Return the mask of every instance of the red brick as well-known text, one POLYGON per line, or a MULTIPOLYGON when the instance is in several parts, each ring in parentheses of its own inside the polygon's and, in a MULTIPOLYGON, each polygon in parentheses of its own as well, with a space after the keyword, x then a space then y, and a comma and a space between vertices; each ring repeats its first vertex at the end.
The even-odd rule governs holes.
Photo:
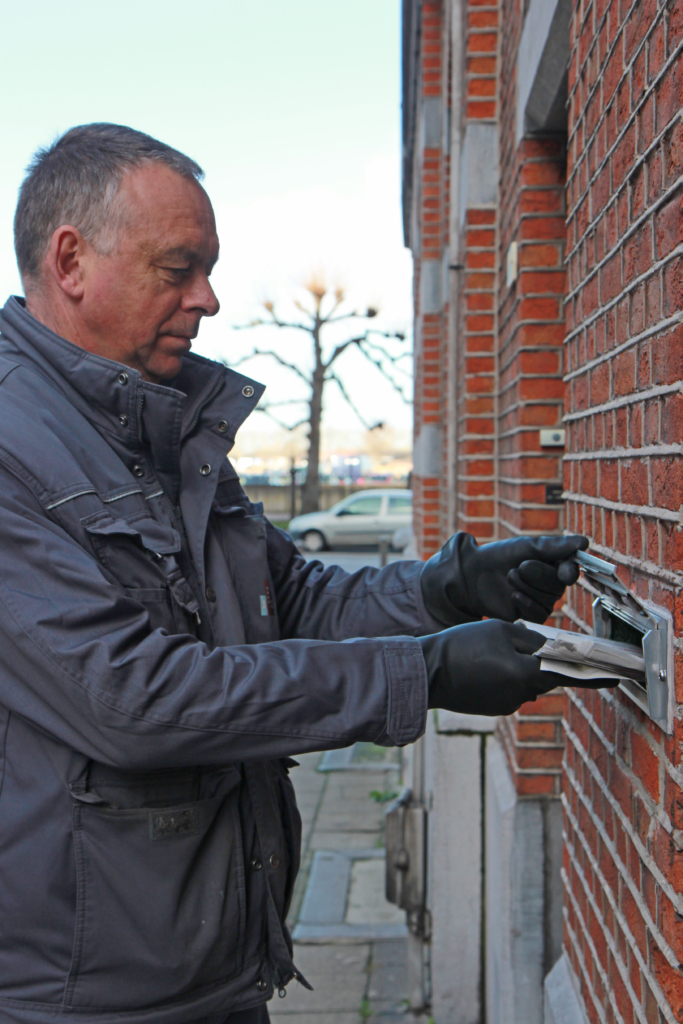
POLYGON ((658 259, 664 257, 680 243, 682 235, 682 212, 681 208, 683 201, 678 194, 660 209, 656 217, 655 226, 655 246, 658 259))
POLYGON ((608 401, 611 396, 610 391, 610 364, 604 361, 591 370, 590 379, 590 400, 592 405, 598 405, 608 401))
POLYGON ((683 379, 683 331, 677 329, 661 337, 656 337, 652 339, 651 343, 654 384, 668 384, 683 379))
POLYGON ((662 404, 661 418, 662 424, 662 435, 661 440, 665 443, 679 443, 683 433, 683 397, 679 394, 674 394, 666 397, 662 404))
POLYGON ((618 396, 631 394, 635 387, 635 358, 636 354, 632 349, 621 353, 614 359, 613 368, 614 396, 618 396))
POLYGON ((683 504, 683 467, 678 458, 651 459, 652 497, 653 505, 678 511, 683 504))

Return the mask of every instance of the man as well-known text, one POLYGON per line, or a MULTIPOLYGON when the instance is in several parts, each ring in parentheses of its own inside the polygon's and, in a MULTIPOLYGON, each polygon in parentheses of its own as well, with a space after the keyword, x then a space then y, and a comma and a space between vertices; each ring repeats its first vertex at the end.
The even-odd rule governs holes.
POLYGON ((303 561, 285 533, 272 527, 245 495, 227 458, 237 430, 263 393, 259 384, 189 352, 202 317, 218 313, 209 278, 219 254, 213 212, 194 161, 145 135, 113 124, 75 128, 35 157, 21 189, 15 221, 16 252, 27 299, 10 298, 0 316, 0 733, 3 753, 0 799, 0 1019, 9 1024, 44 1024, 58 1016, 88 1024, 257 1024, 268 1020, 265 1002, 297 975, 284 922, 298 863, 299 821, 288 772, 294 753, 344 746, 360 739, 406 745, 423 732, 428 705, 494 715, 508 713, 561 682, 532 656, 544 638, 512 622, 520 616, 542 622, 577 571, 570 558, 586 538, 526 539, 478 548, 465 534, 454 538, 430 563, 406 562, 353 574, 303 561))

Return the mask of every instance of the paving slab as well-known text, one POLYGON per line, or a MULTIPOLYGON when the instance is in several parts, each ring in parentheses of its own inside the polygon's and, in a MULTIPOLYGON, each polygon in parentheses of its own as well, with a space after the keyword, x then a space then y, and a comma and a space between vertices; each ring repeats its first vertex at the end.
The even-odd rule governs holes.
MULTIPOLYGON (((302 866, 289 919, 295 938, 295 961, 316 991, 311 993, 291 982, 285 999, 274 998, 269 1005, 272 1024, 408 1024, 414 1024, 405 1000, 406 916, 384 901, 383 823, 385 806, 370 798, 370 791, 392 792, 400 788, 398 773, 363 765, 363 769, 317 770, 323 754, 306 754, 296 758, 301 764, 291 774, 303 818, 302 866), (342 870, 342 884, 332 876, 325 880, 322 869, 331 870, 335 865, 342 870), (307 884, 318 873, 318 883, 307 884), (332 923, 321 920, 326 917, 335 917, 332 923)), ((350 753, 337 758, 351 764, 350 753)))
POLYGON ((345 920, 347 924, 358 925, 397 925, 405 929, 405 912, 385 899, 385 859, 355 860, 351 868, 345 920))
MULTIPOLYGON (((345 1012, 335 1013, 310 1013, 297 1011, 296 1018, 296 1024, 360 1024, 360 1012, 347 1013, 345 1012)), ((271 1011, 270 1016, 271 1024, 295 1024, 293 1017, 287 1014, 278 1012, 277 1014, 271 1011)))
POLYGON ((295 960, 298 967, 314 988, 312 992, 293 982, 287 986, 287 996, 273 1007, 273 1011, 286 1016, 304 1013, 329 1013, 333 1011, 358 1012, 364 1000, 368 979, 367 969, 370 956, 370 946, 365 944, 348 947, 342 946, 329 947, 320 945, 298 946, 295 952, 295 960))
POLYGON ((366 994, 367 1005, 371 1013, 369 1020, 377 1019, 385 1024, 393 1020, 400 1020, 408 1014, 408 1006, 406 982, 407 972, 407 951, 405 941, 380 941, 373 944, 368 987, 366 994))
POLYGON ((293 932, 293 940, 298 943, 355 943, 373 940, 407 937, 404 913, 385 900, 384 891, 385 859, 383 850, 371 848, 354 850, 323 850, 314 853, 306 891, 293 932))
POLYGON ((345 916, 352 871, 352 862, 349 857, 338 851, 323 850, 315 853, 312 864, 307 888, 299 914, 299 923, 320 924, 343 921, 345 916))
POLYGON ((357 743, 350 747, 338 750, 332 750, 325 752, 317 768, 318 772, 345 770, 355 771, 382 770, 397 770, 400 765, 400 754, 396 748, 386 747, 378 747, 370 743, 357 743))
POLYGON ((319 850, 347 850, 364 849, 374 845, 378 850, 383 848, 381 833, 374 831, 366 832, 356 831, 325 831, 316 829, 311 838, 309 847, 312 851, 319 850))

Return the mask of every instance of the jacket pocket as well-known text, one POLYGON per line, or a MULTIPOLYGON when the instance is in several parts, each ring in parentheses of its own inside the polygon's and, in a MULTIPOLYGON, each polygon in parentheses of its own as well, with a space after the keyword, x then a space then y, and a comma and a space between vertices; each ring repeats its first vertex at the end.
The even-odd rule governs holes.
MULTIPOLYGON (((103 802, 97 791, 82 794, 74 800, 73 829, 77 869, 77 918, 73 962, 65 993, 66 1006, 124 1011, 181 998, 196 990, 221 984, 241 971, 245 926, 245 886, 242 841, 237 802, 239 773, 232 771, 219 776, 214 795, 169 806, 122 807, 103 802)), ((111 797, 111 789, 103 785, 102 792, 111 797)), ((172 790, 181 780, 171 781, 172 790)))
POLYGON ((267 556, 265 521, 262 515, 245 515, 242 509, 219 507, 214 503, 212 513, 223 553, 228 565, 240 606, 247 644, 270 642, 279 639, 279 628, 273 582, 268 563, 267 556))
POLYGON ((164 628, 170 633, 194 633, 198 618, 198 603, 187 581, 182 575, 176 558, 181 546, 179 534, 171 527, 158 522, 148 515, 138 515, 119 520, 106 513, 98 513, 82 521, 97 556, 107 570, 120 584, 127 595, 144 605, 149 615, 151 628, 164 628))

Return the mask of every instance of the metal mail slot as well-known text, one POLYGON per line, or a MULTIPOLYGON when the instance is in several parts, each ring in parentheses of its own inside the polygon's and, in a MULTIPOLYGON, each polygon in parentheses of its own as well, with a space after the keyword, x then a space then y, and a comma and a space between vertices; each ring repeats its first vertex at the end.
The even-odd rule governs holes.
POLYGON ((414 800, 410 789, 406 788, 398 799, 388 806, 385 816, 386 877, 386 897, 388 901, 407 911, 409 928, 413 934, 419 934, 425 937, 428 930, 425 906, 426 850, 426 809, 414 800))
POLYGON ((646 669, 646 680, 644 684, 628 679, 622 679, 619 685, 662 729, 672 732, 672 702, 670 698, 670 685, 673 681, 673 629, 671 620, 663 610, 655 610, 642 602, 622 584, 613 571, 601 571, 598 559, 594 568, 580 562, 583 571, 599 594, 593 602, 593 630, 595 636, 642 646, 646 669))

